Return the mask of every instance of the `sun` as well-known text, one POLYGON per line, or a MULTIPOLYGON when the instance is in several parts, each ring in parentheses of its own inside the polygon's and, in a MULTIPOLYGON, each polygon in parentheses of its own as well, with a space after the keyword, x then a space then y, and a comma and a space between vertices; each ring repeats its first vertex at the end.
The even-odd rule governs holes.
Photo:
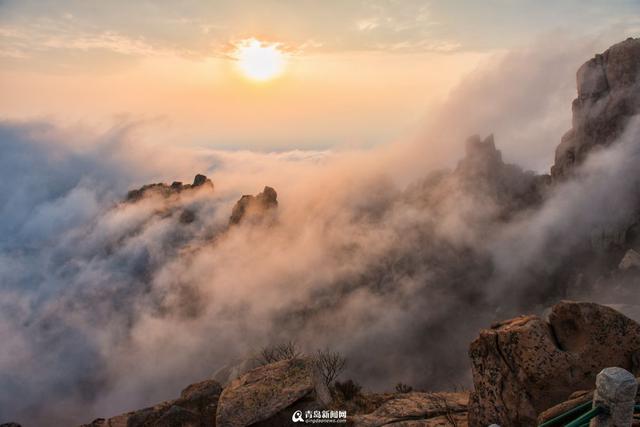
POLYGON ((257 81, 267 81, 278 77, 284 70, 286 63, 285 55, 279 48, 279 43, 270 43, 251 38, 239 42, 236 46, 235 57, 240 71, 248 78, 257 81))

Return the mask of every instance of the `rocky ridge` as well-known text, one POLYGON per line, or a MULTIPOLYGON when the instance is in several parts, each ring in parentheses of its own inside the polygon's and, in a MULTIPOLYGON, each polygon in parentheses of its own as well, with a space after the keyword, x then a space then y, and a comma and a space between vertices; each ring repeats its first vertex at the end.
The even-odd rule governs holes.
POLYGON ((555 155, 555 163, 551 169, 551 174, 555 180, 563 180, 570 176, 592 150, 598 147, 606 147, 615 141, 622 133, 632 116, 640 113, 640 39, 630 38, 612 46, 604 52, 595 56, 580 67, 577 73, 577 84, 578 96, 572 103, 573 119, 573 126, 562 138, 555 155))

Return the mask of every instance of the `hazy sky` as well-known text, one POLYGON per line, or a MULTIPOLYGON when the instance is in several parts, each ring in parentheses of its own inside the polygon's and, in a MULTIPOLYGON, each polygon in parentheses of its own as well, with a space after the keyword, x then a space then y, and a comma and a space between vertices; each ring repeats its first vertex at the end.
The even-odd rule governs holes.
POLYGON ((640 32, 640 1, 519 1, 515 0, 461 1, 306 1, 302 0, 192 1, 0 0, 0 117, 7 119, 45 119, 63 123, 78 123, 101 126, 123 117, 156 122, 156 137, 172 143, 258 149, 313 148, 369 145, 391 140, 411 131, 437 102, 442 101, 461 78, 498 54, 525 46, 545 34, 558 31, 578 37, 617 28, 617 39, 640 32), (252 38, 275 44, 287 56, 283 74, 262 84, 249 80, 239 72, 233 53, 240 42, 252 38))

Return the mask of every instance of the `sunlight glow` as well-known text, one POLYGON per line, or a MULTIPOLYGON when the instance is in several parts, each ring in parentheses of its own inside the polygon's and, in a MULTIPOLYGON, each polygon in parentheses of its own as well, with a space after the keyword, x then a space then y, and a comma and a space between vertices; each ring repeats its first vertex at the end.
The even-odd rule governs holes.
POLYGON ((239 70, 247 77, 256 81, 265 81, 270 80, 280 75, 284 70, 286 62, 285 55, 279 48, 279 43, 268 43, 252 38, 239 42, 236 46, 235 58, 237 59, 239 70))

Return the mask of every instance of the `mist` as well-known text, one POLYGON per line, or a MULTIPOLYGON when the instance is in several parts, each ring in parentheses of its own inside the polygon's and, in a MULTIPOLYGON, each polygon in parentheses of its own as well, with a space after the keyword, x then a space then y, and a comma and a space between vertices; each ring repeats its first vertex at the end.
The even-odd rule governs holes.
POLYGON ((584 283, 558 285, 572 256, 601 232, 631 223, 637 202, 640 125, 635 120, 612 148, 595 152, 572 180, 542 191, 539 172, 546 171, 562 134, 570 125, 570 101, 575 95, 574 70, 591 55, 595 42, 567 42, 568 49, 548 49, 544 40, 525 49, 501 55, 475 71, 425 123, 425 131, 415 138, 366 150, 263 152, 183 149, 143 144, 144 123, 122 121, 105 131, 60 127, 47 122, 0 123, 0 343, 0 420, 14 420, 30 425, 69 425, 138 408, 176 395, 185 385, 211 376, 216 370, 273 343, 294 340, 307 352, 329 347, 347 357, 346 378, 353 378, 370 390, 389 390, 399 381, 427 391, 469 385, 466 348, 481 327, 522 311, 541 312, 554 298, 588 298, 606 303, 633 302, 626 293, 601 292, 609 286, 595 266, 584 273, 584 283), (278 207, 269 220, 228 225, 232 208, 241 195, 259 193, 266 184, 278 191, 278 207), (126 201, 127 191, 152 182, 190 181, 195 173, 206 173, 215 185, 169 195, 149 194, 138 201, 126 201), (481 143, 491 131, 502 157, 481 143), (464 154, 465 139, 476 132, 483 136, 469 143, 464 154), (190 223, 180 219, 186 210, 195 216, 190 223))

